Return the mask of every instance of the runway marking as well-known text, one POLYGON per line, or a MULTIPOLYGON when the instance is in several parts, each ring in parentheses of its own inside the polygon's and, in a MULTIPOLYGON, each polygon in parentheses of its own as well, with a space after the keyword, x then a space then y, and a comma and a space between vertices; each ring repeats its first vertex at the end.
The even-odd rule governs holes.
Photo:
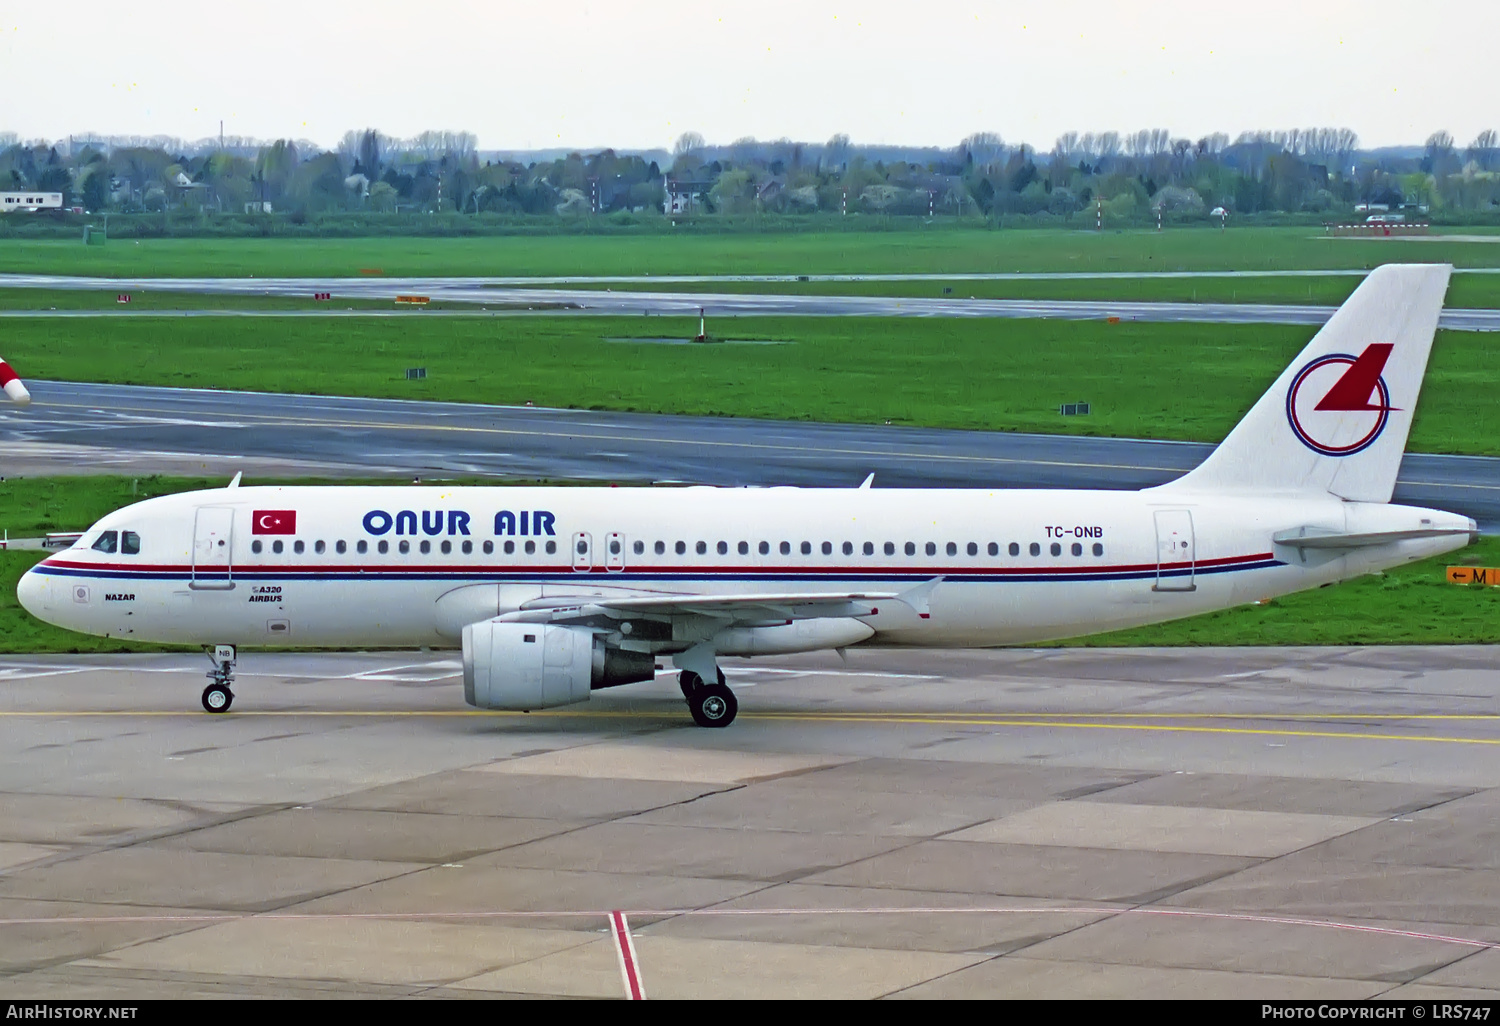
MULTIPOLYGON (((1323 730, 1305 730, 1128 722, 1075 722, 1079 716, 1100 720, 1144 719, 1243 720, 1370 720, 1377 721, 1428 720, 1496 722, 1500 717, 1492 714, 1078 714, 1074 713, 994 715, 807 713, 741 712, 740 719, 784 722, 953 727, 999 727, 1103 730, 1386 741, 1399 741, 1500 746, 1500 737, 1468 737, 1323 730)), ((327 718, 450 718, 607 719, 670 720, 668 711, 599 710, 523 712, 481 710, 389 710, 336 711, 328 710, 263 710, 234 713, 236 718, 318 717, 327 718)), ((207 714, 190 710, 104 711, 11 711, 0 711, 0 718, 200 718, 207 714)))
POLYGON ((610 912, 609 919, 627 1000, 645 1000, 644 988, 640 978, 636 951, 628 925, 626 912, 616 910, 610 912))
POLYGON ((897 906, 860 908, 677 909, 593 910, 410 912, 406 913, 272 913, 54 917, 0 917, 0 928, 11 926, 61 926, 170 923, 205 924, 251 920, 288 922, 341 921, 419 921, 572 918, 588 919, 607 918, 614 929, 616 915, 623 926, 626 915, 657 918, 696 917, 865 916, 892 915, 1091 915, 1103 917, 1139 915, 1330 929, 1381 936, 1463 946, 1481 950, 1500 950, 1500 942, 1415 930, 1286 915, 1220 912, 1172 908, 1089 906, 1035 907, 1017 906, 957 907, 897 906))

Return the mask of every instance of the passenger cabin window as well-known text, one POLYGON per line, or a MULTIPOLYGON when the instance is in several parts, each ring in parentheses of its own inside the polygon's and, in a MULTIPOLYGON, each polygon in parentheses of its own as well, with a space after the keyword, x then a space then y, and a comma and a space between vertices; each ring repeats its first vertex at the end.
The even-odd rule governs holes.
POLYGON ((791 552, 791 544, 787 541, 782 541, 779 545, 779 551, 781 555, 789 555, 791 552))
POLYGON ((716 549, 718 554, 725 555, 728 553, 728 546, 727 542, 722 540, 717 543, 716 549))
POLYGON ((410 543, 406 540, 401 540, 398 544, 398 550, 400 554, 405 555, 410 553, 410 543))
POLYGON ((803 541, 801 544, 800 550, 803 555, 810 555, 812 551, 811 543, 807 541, 803 541))
POLYGON ((485 555, 489 555, 493 553, 494 547, 494 543, 490 540, 486 540, 483 544, 482 548, 485 555))
POLYGON ((1082 544, 1074 542, 1071 546, 1071 554, 1076 557, 1082 555, 1083 549, 1082 544))
POLYGON ((988 555, 993 557, 999 555, 999 547, 997 543, 993 542, 988 543, 987 551, 988 555))
POLYGON ((946 545, 945 551, 948 556, 955 556, 957 553, 957 545, 953 542, 948 542, 946 545))
POLYGON ((347 543, 343 540, 338 540, 335 546, 336 552, 341 555, 347 553, 347 543))
POLYGON ((1034 542, 1029 544, 1029 554, 1034 557, 1040 555, 1040 547, 1039 543, 1034 542))
POLYGON ((846 541, 842 543, 841 551, 845 555, 853 555, 853 543, 846 541))
POLYGON ((686 551, 686 543, 680 540, 675 543, 674 550, 677 555, 683 555, 686 551))
POLYGON ((665 554, 666 549, 666 545, 664 541, 659 540, 654 543, 653 550, 655 554, 660 555, 665 554))
POLYGON ((315 541, 314 550, 316 554, 323 554, 326 549, 326 543, 322 540, 315 541))
POLYGON ((380 554, 386 554, 389 550, 389 542, 386 540, 380 540, 377 547, 380 554))
POLYGON ((978 553, 978 544, 971 542, 967 544, 966 552, 970 556, 976 556, 978 553))
POLYGON ((116 553, 118 546, 118 532, 113 530, 103 532, 96 540, 91 547, 94 550, 106 553, 116 553))
POLYGON ((550 540, 545 543, 545 551, 549 554, 555 554, 557 550, 557 542, 550 540))
POLYGON ((535 554, 536 548, 534 540, 527 540, 524 545, 524 554, 531 555, 535 554))
POLYGON ((252 553, 258 554, 262 552, 263 546, 261 540, 257 539, 252 541, 251 548, 252 553))
POLYGON ((293 550, 297 554, 302 554, 305 549, 305 544, 301 539, 294 542, 293 550))
POLYGON ((768 541, 761 541, 758 545, 758 552, 762 555, 767 555, 770 551, 770 546, 768 541))
POLYGON ((904 547, 904 551, 907 556, 914 556, 916 553, 916 547, 914 542, 907 542, 904 547))
POLYGON ((1050 554, 1055 557, 1061 555, 1061 547, 1060 543, 1055 542, 1050 545, 1050 554))
POLYGON ((936 545, 932 541, 925 544, 925 555, 932 556, 936 554, 936 545))
POLYGON ((740 541, 737 545, 737 552, 741 555, 749 555, 749 544, 745 541, 740 541))
POLYGON ((1093 555, 1097 557, 1103 555, 1104 549, 1101 543, 1093 543, 1092 550, 1093 555))
POLYGON ((870 556, 874 554, 874 543, 866 541, 863 545, 862 551, 865 556, 870 556))
POLYGON ((704 555, 707 551, 707 543, 701 540, 695 543, 695 552, 699 555, 704 555))
POLYGON ((461 547, 463 554, 467 555, 473 553, 473 541, 465 539, 462 543, 461 547))
POLYGON ((356 547, 357 553, 364 554, 368 552, 368 542, 365 540, 358 540, 356 547))
POLYGON ((139 554, 140 550, 140 539, 137 533, 130 531, 123 531, 121 534, 121 553, 129 555, 139 554))
POLYGON ((1013 542, 1009 543, 1008 550, 1007 549, 1009 555, 1014 557, 1020 555, 1020 547, 1018 543, 1013 542))
POLYGON ((885 543, 884 542, 883 551, 885 555, 890 556, 895 554, 896 548, 894 543, 889 541, 885 543))
POLYGON ((429 540, 423 539, 419 544, 419 549, 421 554, 429 554, 431 550, 431 544, 429 540))
POLYGON ((441 552, 446 555, 452 552, 452 542, 449 540, 444 540, 440 546, 441 552))
POLYGON ((831 555, 833 550, 832 542, 827 541, 821 543, 821 551, 823 555, 831 555))
POLYGON ((645 549, 644 542, 640 540, 633 541, 633 552, 638 555, 643 554, 645 549))
POLYGON ((514 541, 508 540, 503 543, 503 550, 504 554, 509 555, 514 554, 515 550, 515 545, 514 541))
POLYGON ((272 543, 272 552, 275 554, 281 554, 284 549, 283 541, 277 540, 272 543))

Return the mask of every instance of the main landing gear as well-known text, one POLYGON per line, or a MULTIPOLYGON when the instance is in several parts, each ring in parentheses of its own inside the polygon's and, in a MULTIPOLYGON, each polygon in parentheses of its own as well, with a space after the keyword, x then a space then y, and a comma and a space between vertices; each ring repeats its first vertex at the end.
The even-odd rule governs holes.
POLYGON ((236 659, 236 647, 231 645, 216 645, 211 657, 215 668, 205 675, 212 681, 204 690, 202 696, 202 705, 208 713, 227 713, 230 709, 234 696, 231 687, 233 682, 236 659))
POLYGON ((717 671, 717 683, 707 683, 696 673, 684 669, 679 677, 679 684, 695 723, 703 727, 726 727, 733 721, 737 713, 737 701, 733 693, 726 685, 722 670, 717 671))

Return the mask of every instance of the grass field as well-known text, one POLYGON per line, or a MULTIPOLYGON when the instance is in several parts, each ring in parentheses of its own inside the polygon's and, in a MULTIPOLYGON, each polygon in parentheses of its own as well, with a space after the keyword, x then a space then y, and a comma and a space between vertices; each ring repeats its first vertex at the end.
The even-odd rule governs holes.
POLYGON ((933 229, 928 231, 694 235, 491 237, 487 238, 209 239, 116 240, 103 247, 87 247, 76 241, 6 241, 0 244, 0 273, 163 277, 200 276, 359 276, 370 270, 389 276, 434 276, 663 274, 1096 271, 1366 269, 1386 262, 1447 262, 1466 267, 1500 267, 1500 230, 1451 229, 1452 238, 1332 239, 1317 229, 1299 227, 1106 231, 933 229))
MULTIPOLYGON (((1308 327, 1036 321, 848 318, 719 318, 710 327, 721 337, 790 340, 779 346, 667 346, 610 344, 604 338, 622 336, 692 337, 697 321, 683 318, 580 318, 539 316, 429 319, 417 316, 388 319, 107 318, 90 320, 30 319, 7 322, 3 354, 28 378, 538 405, 557 407, 1084 434, 1206 441, 1219 441, 1312 335, 1308 327), (1093 407, 1087 418, 1059 417, 1058 404, 1083 400, 1093 407), (405 381, 404 368, 427 367, 426 380, 405 381)), ((1490 335, 1443 331, 1438 338, 1410 442, 1413 451, 1500 455, 1500 406, 1493 401, 1494 359, 1490 335)))
MULTIPOLYGON (((1063 644, 1095 646, 1443 644, 1500 642, 1500 588, 1449 585, 1443 570, 1449 564, 1500 565, 1500 538, 1485 538, 1467 549, 1388 573, 1282 598, 1261 606, 1247 606, 1166 624, 1080 639, 1063 644)), ((14 536, 52 530, 81 530, 107 512, 145 497, 224 484, 221 479, 93 477, 14 480, 0 484, 0 524, 14 536)), ((20 576, 46 553, 26 550, 0 552, 0 653, 142 651, 162 648, 73 634, 33 620, 15 601, 15 586, 20 576)))

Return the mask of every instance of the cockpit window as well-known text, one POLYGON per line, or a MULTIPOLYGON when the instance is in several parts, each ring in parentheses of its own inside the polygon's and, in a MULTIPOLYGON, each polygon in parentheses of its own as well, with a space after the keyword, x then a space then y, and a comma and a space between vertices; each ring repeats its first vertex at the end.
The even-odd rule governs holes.
POLYGON ((91 547, 94 550, 106 553, 112 553, 116 552, 118 544, 118 532, 112 530, 103 532, 96 540, 91 547))
POLYGON ((130 555, 139 554, 140 550, 140 540, 139 536, 136 532, 124 531, 121 535, 121 553, 130 555))

